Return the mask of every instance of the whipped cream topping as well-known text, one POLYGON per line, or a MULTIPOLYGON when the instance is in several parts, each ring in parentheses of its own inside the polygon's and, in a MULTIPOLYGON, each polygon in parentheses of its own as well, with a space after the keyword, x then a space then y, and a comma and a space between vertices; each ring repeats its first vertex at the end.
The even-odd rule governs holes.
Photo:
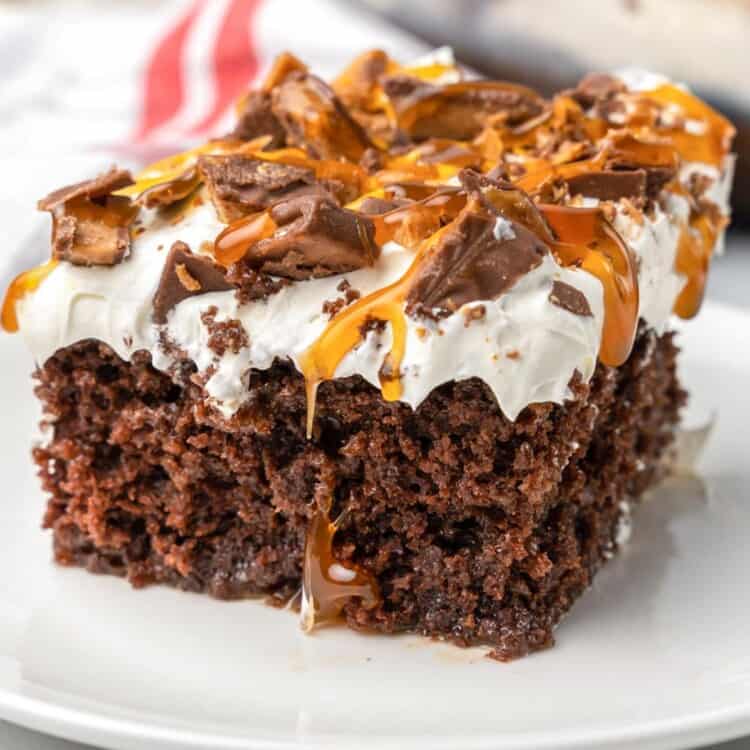
MULTIPOLYGON (((208 293, 183 300, 170 313, 165 327, 153 322, 153 299, 170 245, 180 239, 196 253, 225 227, 209 201, 188 212, 176 225, 153 211, 141 212, 143 230, 133 241, 129 257, 117 266, 86 268, 61 262, 35 292, 21 299, 16 307, 21 329, 39 365, 60 349, 85 339, 97 339, 109 345, 126 361, 138 350, 150 351, 155 368, 166 372, 175 364, 172 349, 164 349, 164 334, 186 354, 207 377, 205 388, 208 398, 225 417, 231 417, 244 402, 250 370, 269 368, 276 358, 290 360, 301 370, 301 359, 330 322, 322 304, 341 295, 337 288, 344 279, 363 296, 398 280, 412 263, 414 252, 392 242, 385 245, 375 266, 331 277, 294 282, 262 300, 239 304, 234 291, 208 293), (215 306, 215 322, 237 320, 246 331, 248 344, 243 349, 218 356, 209 346, 210 332, 201 315, 215 306)), ((478 376, 491 388, 504 415, 513 420, 526 405, 539 402, 563 403, 569 396, 569 382, 576 372, 587 382, 596 367, 604 318, 603 289, 599 280, 583 270, 561 267, 552 254, 498 298, 473 302, 439 320, 407 316, 406 350, 401 365, 402 400, 416 408, 438 384, 478 376), (575 314, 549 300, 554 281, 562 281, 584 294, 591 311, 590 317, 575 314)), ((689 207, 686 197, 671 194, 648 215, 634 215, 625 201, 615 204, 614 226, 638 260, 641 318, 659 333, 667 327, 674 303, 685 281, 674 269, 678 246, 689 207)), ((379 371, 391 344, 391 327, 371 330, 342 360, 334 373, 338 379, 357 374, 379 388, 379 371)), ((701 163, 683 164, 679 177, 685 185, 696 172, 713 178, 707 197, 727 214, 733 164, 730 156, 720 169, 701 163)), ((513 231, 509 223, 499 220, 494 232, 498 239, 513 231)), ((596 203, 584 196, 584 205, 596 203)))
MULTIPOLYGON (((384 245, 378 264, 348 274, 297 282, 262 300, 240 305, 233 291, 210 293, 185 299, 171 311, 165 328, 152 322, 153 300, 169 245, 179 239, 196 248, 223 228, 210 202, 198 207, 180 225, 167 224, 154 213, 144 217, 145 231, 134 241, 130 258, 113 268, 85 268, 61 263, 35 293, 19 301, 18 312, 23 333, 40 364, 62 347, 89 338, 104 341, 126 360, 139 350, 149 350, 156 368, 167 372, 175 361, 162 344, 162 331, 195 362, 199 372, 214 371, 204 387, 213 404, 228 418, 243 404, 249 370, 269 368, 276 358, 291 359, 299 369, 301 357, 325 329, 329 319, 322 302, 340 297, 337 287, 344 278, 363 295, 394 282, 404 274, 413 259, 413 252, 393 242, 384 245), (211 307, 217 308, 216 321, 239 320, 248 335, 249 346, 218 358, 208 344, 210 333, 200 316, 211 307)), ((587 380, 595 368, 603 318, 601 282, 583 271, 563 268, 550 256, 499 299, 472 303, 440 321, 407 316, 407 345, 402 367, 402 400, 416 408, 435 386, 450 380, 479 377, 489 385, 507 417, 514 418, 528 403, 544 401, 563 402, 568 394, 568 383, 576 369, 587 380), (578 316, 548 301, 555 279, 569 284, 585 294, 593 316, 578 316), (468 308, 483 306, 484 316, 470 316, 468 308)), ((360 375, 378 388, 383 355, 390 348, 390 329, 372 331, 340 362, 336 376, 360 375)))

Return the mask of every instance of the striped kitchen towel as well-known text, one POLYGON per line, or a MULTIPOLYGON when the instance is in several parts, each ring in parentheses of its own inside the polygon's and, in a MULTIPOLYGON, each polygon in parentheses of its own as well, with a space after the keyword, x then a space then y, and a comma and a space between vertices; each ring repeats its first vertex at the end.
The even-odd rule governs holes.
POLYGON ((74 2, 0 3, 0 161, 3 166, 4 191, 0 211, 6 250, 0 256, 0 284, 21 268, 33 265, 47 253, 48 219, 35 211, 35 200, 58 186, 89 176, 115 162, 134 169, 147 162, 229 129, 235 100, 249 85, 261 78, 279 51, 291 50, 324 77, 331 77, 364 48, 381 47, 402 60, 424 53, 425 47, 411 36, 341 0, 94 0, 74 2))

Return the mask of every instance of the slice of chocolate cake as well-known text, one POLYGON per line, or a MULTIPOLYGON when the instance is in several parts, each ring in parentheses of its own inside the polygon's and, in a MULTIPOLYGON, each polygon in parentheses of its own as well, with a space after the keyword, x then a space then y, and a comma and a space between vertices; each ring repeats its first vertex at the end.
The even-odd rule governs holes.
POLYGON ((261 595, 282 604, 298 596, 304 629, 339 620, 355 628, 389 633, 407 631, 490 647, 494 656, 508 660, 552 643, 553 628, 619 545, 633 503, 660 475, 685 396, 675 374, 676 348, 667 324, 672 313, 691 318, 700 306, 710 259, 722 242, 732 170, 732 125, 684 89, 656 76, 595 75, 550 100, 509 83, 465 80, 455 66, 441 62, 404 67, 378 51, 363 54, 329 86, 291 55, 281 56, 260 89, 245 97, 234 133, 153 165, 136 177, 118 170, 50 194, 39 206, 52 214, 52 258, 12 282, 1 314, 5 330, 22 330, 38 363, 36 382, 49 440, 33 452, 49 502, 45 516, 58 562, 127 577, 135 586, 163 583, 228 599, 261 595))

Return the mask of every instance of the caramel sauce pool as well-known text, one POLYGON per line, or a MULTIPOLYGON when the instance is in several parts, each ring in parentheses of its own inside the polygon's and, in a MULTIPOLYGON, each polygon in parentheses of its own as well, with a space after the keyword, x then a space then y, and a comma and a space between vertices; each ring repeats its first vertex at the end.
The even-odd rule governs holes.
POLYGON ((307 633, 318 625, 334 622, 338 618, 345 603, 352 597, 359 597, 365 605, 374 606, 380 601, 378 586, 374 578, 358 566, 338 561, 333 554, 333 542, 337 529, 337 523, 330 520, 330 500, 326 507, 316 509, 307 532, 303 564, 302 601, 302 627, 307 633))

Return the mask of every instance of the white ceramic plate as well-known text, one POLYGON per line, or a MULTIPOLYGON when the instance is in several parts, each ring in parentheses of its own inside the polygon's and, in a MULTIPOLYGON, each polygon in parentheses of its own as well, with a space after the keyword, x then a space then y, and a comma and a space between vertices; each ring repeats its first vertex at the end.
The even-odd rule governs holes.
POLYGON ((410 637, 387 638, 358 635, 336 627, 303 637, 293 614, 252 602, 224 603, 163 588, 134 591, 121 580, 56 568, 50 562, 50 538, 38 529, 43 503, 27 453, 35 413, 28 376, 31 364, 18 337, 0 339, 0 400, 3 418, 0 439, 0 717, 52 733, 112 748, 297 748, 462 750, 496 748, 667 748, 693 746, 750 732, 750 600, 746 584, 750 561, 750 315, 710 304, 683 334, 685 377, 693 393, 693 418, 699 420, 714 409, 720 415, 699 465, 702 478, 677 477, 655 492, 637 514, 632 542, 604 571, 558 630, 556 648, 505 666, 485 658, 481 653, 410 637))

